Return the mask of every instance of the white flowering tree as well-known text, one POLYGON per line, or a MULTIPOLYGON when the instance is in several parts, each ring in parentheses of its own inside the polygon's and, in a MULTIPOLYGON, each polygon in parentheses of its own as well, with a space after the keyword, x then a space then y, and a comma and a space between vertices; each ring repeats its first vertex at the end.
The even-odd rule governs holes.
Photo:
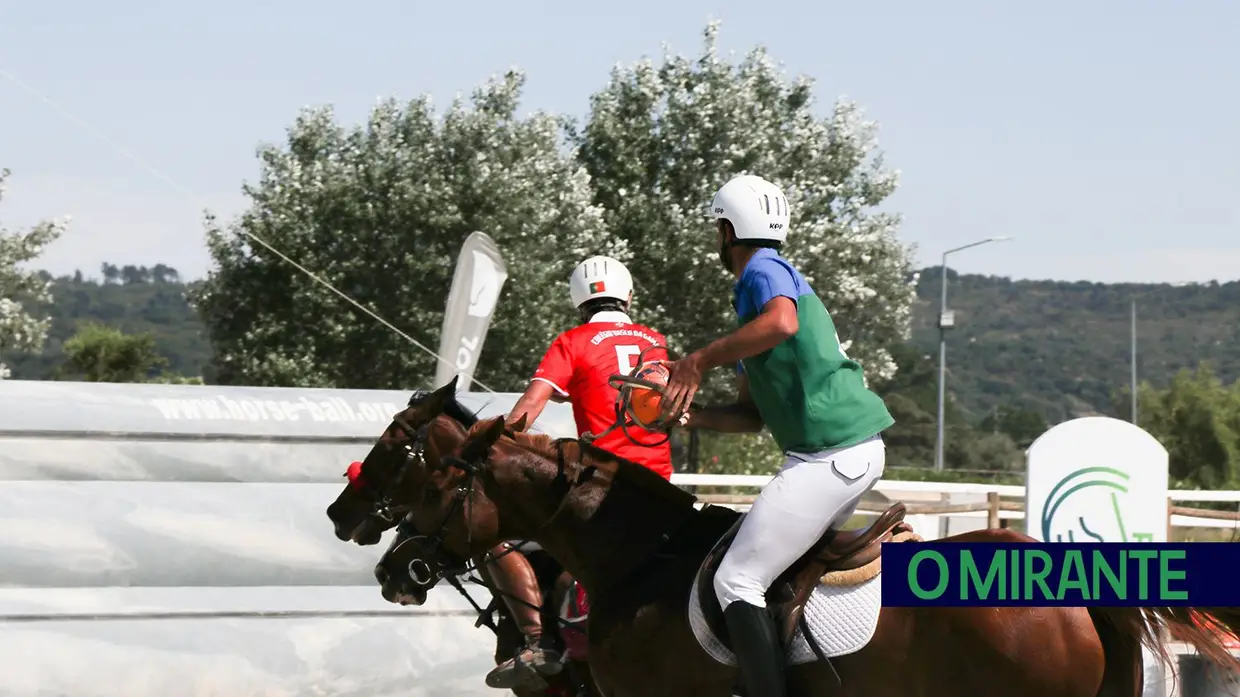
MULTIPOLYGON (((841 98, 825 119, 815 114, 811 80, 787 78, 762 48, 754 49, 736 65, 716 55, 717 22, 706 27, 704 52, 695 59, 667 54, 659 65, 649 59, 613 69, 609 85, 592 97, 590 118, 576 139, 580 158, 590 173, 598 202, 606 211, 608 228, 628 243, 641 318, 666 334, 676 351, 696 349, 736 326, 730 302, 732 281, 718 261, 713 222, 706 218, 712 193, 732 176, 746 172, 763 176, 784 188, 793 213, 785 254, 800 268, 832 313, 845 349, 864 366, 871 382, 892 376, 896 367, 887 348, 907 338, 914 289, 909 248, 896 239, 898 216, 875 209, 897 186, 897 173, 884 167, 872 122, 865 120, 858 105, 841 98)), ((731 374, 718 369, 703 388, 706 400, 731 387, 731 374)), ((753 469, 751 462, 730 469, 753 469)))
POLYGON ((286 144, 261 148, 261 181, 244 187, 252 205, 227 227, 208 218, 208 244, 215 266, 193 299, 201 313, 216 354, 217 381, 226 383, 404 389, 429 384, 436 361, 248 238, 243 231, 257 235, 432 349, 437 349, 444 308, 459 249, 470 231, 485 230, 503 250, 509 273, 476 373, 482 382, 496 389, 521 389, 554 334, 570 325, 574 317, 566 292, 572 265, 591 252, 622 252, 604 239, 602 211, 593 205, 587 174, 562 147, 562 119, 541 112, 521 119, 515 115, 525 76, 514 70, 476 90, 469 105, 459 99, 438 119, 426 97, 402 105, 390 100, 375 106, 366 125, 347 129, 337 123, 330 108, 307 110, 289 130, 286 144))
MULTIPOLYGON (((32 303, 46 303, 51 301, 50 280, 46 275, 19 266, 38 257, 45 247, 60 236, 68 223, 68 219, 62 222, 54 221, 41 222, 25 232, 12 232, 0 227, 0 356, 13 352, 28 352, 41 350, 50 324, 50 318, 34 316, 28 305, 32 303)), ((0 198, 2 200, 9 171, 3 168, 0 172, 0 198)), ((10 377, 10 370, 0 361, 0 380, 10 377)))

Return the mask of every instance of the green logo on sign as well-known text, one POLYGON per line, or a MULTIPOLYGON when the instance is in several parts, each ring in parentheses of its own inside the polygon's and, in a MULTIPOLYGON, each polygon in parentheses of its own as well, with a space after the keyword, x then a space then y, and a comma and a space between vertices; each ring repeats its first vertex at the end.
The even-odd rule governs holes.
POLYGON ((1153 541, 1153 534, 1148 532, 1129 532, 1122 512, 1121 496, 1126 497, 1128 493, 1129 474, 1111 467, 1096 466, 1075 470, 1060 480, 1052 489, 1046 500, 1041 519, 1042 539, 1046 541, 1069 542, 1108 541, 1105 532, 1118 532, 1118 539, 1111 535, 1111 541, 1132 542, 1153 541), (1063 504, 1074 499, 1064 510, 1063 504))

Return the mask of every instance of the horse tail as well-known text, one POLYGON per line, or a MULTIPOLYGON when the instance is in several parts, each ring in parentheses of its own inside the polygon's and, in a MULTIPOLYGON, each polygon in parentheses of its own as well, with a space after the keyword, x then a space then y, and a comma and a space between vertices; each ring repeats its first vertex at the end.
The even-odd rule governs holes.
POLYGON ((1107 615, 1106 611, 1114 608, 1088 608, 1103 649, 1104 657, 1104 671, 1098 697, 1140 697, 1143 687, 1143 659, 1139 648, 1146 635, 1143 630, 1144 622, 1136 612, 1116 618, 1107 615), (1132 616, 1139 620, 1140 627, 1131 623, 1132 616))
POLYGON ((1240 608, 1220 607, 1214 608, 1164 607, 1097 607, 1088 609, 1097 626, 1106 625, 1120 637, 1126 637, 1127 642, 1141 642, 1168 664, 1175 665, 1160 635, 1160 626, 1175 632, 1177 638, 1191 645, 1205 658, 1226 671, 1240 675, 1240 659, 1232 654, 1226 644, 1227 637, 1236 640, 1240 635, 1240 608))

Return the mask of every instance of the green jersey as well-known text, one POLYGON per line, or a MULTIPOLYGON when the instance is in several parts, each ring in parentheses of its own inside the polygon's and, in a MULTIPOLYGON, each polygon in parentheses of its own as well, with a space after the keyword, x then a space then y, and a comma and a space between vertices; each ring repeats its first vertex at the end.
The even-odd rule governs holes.
POLYGON ((758 249, 734 286, 734 305, 740 326, 756 318, 770 300, 781 295, 797 302, 798 332, 772 349, 743 360, 737 368, 747 376, 752 399, 776 442, 785 451, 809 453, 856 444, 889 428, 894 422, 882 399, 867 387, 861 366, 842 351, 832 317, 802 275, 772 249, 758 249))

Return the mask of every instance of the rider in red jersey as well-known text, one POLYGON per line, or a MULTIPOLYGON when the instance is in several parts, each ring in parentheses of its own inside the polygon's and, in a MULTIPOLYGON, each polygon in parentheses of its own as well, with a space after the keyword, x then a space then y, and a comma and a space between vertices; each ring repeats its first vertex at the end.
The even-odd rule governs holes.
MULTIPOLYGON (((546 353, 526 390, 509 414, 508 423, 516 422, 525 414, 527 424, 533 424, 549 401, 571 402, 578 435, 602 433, 615 423, 617 390, 608 383, 612 374, 632 374, 643 351, 643 361, 668 360, 665 349, 646 349, 666 346, 666 337, 651 328, 633 323, 627 312, 633 295, 631 276, 622 263, 609 257, 595 256, 580 263, 570 278, 570 295, 583 323, 557 336, 546 353)), ((543 640, 541 613, 532 608, 542 607, 542 593, 538 584, 527 581, 535 576, 523 553, 503 544, 490 551, 502 557, 489 565, 492 577, 505 592, 504 599, 526 638, 526 646, 487 675, 487 685, 508 689, 528 681, 532 673, 547 675, 559 672, 562 662, 556 650, 543 640)), ((641 464, 668 479, 672 476, 671 449, 663 435, 635 428, 626 436, 619 428, 600 436, 593 444, 617 456, 641 464)))

